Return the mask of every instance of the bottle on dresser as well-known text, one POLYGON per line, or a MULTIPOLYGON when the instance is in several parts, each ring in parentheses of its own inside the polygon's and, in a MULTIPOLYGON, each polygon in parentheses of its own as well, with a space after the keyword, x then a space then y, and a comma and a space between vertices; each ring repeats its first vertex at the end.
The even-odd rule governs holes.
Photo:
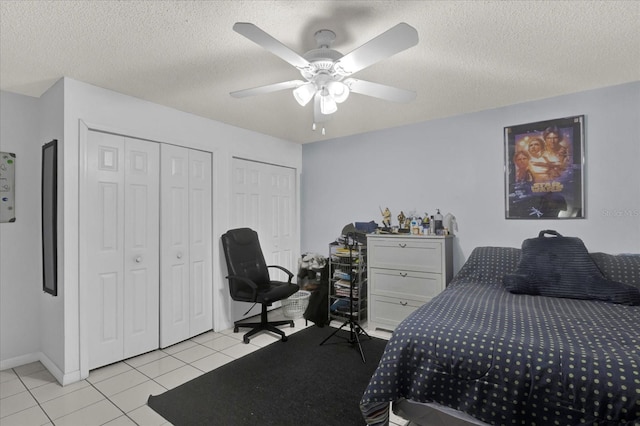
POLYGON ((434 217, 435 222, 434 225, 434 234, 442 235, 443 225, 443 217, 438 208, 437 212, 434 217))

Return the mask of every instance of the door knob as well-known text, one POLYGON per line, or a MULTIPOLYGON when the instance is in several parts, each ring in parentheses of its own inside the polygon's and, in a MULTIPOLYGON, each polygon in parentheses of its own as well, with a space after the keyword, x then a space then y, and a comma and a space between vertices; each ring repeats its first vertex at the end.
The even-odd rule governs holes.
POLYGON ((178 253, 177 254, 177 258, 180 259, 182 258, 182 253, 180 252, 178 253))
POLYGON ((137 256, 135 259, 136 264, 137 263, 141 263, 142 259, 142 257, 141 256, 137 256))

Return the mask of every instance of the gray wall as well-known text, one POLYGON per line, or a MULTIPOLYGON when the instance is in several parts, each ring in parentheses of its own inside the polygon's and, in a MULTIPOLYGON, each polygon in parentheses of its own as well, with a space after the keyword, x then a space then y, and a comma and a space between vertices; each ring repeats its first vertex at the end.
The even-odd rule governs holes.
POLYGON ((417 124, 304 145, 301 196, 302 252, 316 252, 326 255, 328 242, 334 241, 346 223, 374 220, 381 224, 380 208, 390 207, 395 222, 399 211, 434 214, 437 207, 444 214, 450 212, 456 216, 459 227, 454 249, 456 272, 475 246, 487 245, 519 247, 523 239, 535 236, 541 229, 554 229, 563 234, 582 238, 590 251, 603 251, 613 253, 640 251, 640 82, 632 83, 417 124), (574 115, 585 115, 586 187, 586 220, 505 220, 503 127, 574 115))
POLYGON ((17 361, 24 364, 37 360, 37 354, 40 349, 40 320, 41 316, 40 299, 42 292, 42 276, 40 242, 40 216, 39 205, 33 202, 33 194, 40 194, 40 155, 41 146, 45 141, 41 140, 38 126, 40 115, 39 100, 32 98, 3 92, 0 98, 0 151, 16 153, 15 183, 16 187, 16 221, 12 223, 0 223, 0 311, 1 315, 0 342, 0 360, 19 357, 17 361))

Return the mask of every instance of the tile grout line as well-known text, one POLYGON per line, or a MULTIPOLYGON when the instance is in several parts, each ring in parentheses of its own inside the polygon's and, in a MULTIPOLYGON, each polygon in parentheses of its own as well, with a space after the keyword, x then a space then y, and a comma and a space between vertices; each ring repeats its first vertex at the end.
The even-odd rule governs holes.
MULTIPOLYGON (((44 414, 51 423, 54 424, 53 420, 41 405, 37 398, 35 396, 31 391, 31 389, 27 387, 26 383, 24 382, 22 378, 15 369, 15 368, 10 369, 12 370, 18 379, 22 384, 25 388, 25 389, 30 395, 36 403, 38 407, 44 414)), ((29 409, 33 407, 34 406, 32 406, 19 411, 10 415, 14 415, 29 409)))
MULTIPOLYGON (((185 364, 181 366, 173 369, 153 378, 138 369, 144 366, 164 358, 165 356, 145 363, 138 366, 134 366, 130 364, 125 360, 120 361, 132 370, 135 370, 151 382, 164 389, 163 393, 169 390, 155 379, 161 376, 170 373, 185 366, 190 366, 199 372, 198 377, 209 372, 221 367, 221 366, 206 371, 193 365, 193 363, 212 355, 216 354, 220 354, 231 357, 232 361, 254 352, 258 351, 278 341, 277 339, 264 345, 253 345, 255 348, 246 354, 239 357, 235 357, 224 353, 223 350, 242 344, 242 340, 230 333, 218 332, 212 332, 220 335, 204 342, 197 341, 192 338, 188 339, 194 345, 182 350, 174 353, 169 353, 159 348, 155 350, 162 351, 164 355, 185 364), (205 348, 213 353, 188 362, 182 360, 175 356, 180 353, 195 347, 200 347, 205 348), (238 341, 221 350, 210 347, 205 344, 222 337, 226 337, 238 341)), ((139 424, 121 408, 109 397, 96 386, 99 383, 121 375, 129 370, 107 377, 95 383, 88 380, 88 376, 84 381, 102 396, 101 400, 67 413, 60 417, 61 418, 97 404, 106 400, 113 405, 129 420, 131 420, 135 425, 139 424)), ((11 368, 12 371, 20 381, 22 385, 51 424, 55 425, 55 421, 51 417, 45 410, 32 391, 28 388, 21 375, 17 372, 15 368, 11 368)), ((121 393, 131 389, 141 384, 139 383, 122 390, 111 397, 113 397, 121 393)), ((83 388, 59 396, 50 400, 51 401, 66 395, 70 395, 83 389, 83 388)), ((35 405, 11 414, 12 415, 22 412, 35 406, 35 405)), ((300 331, 306 328, 307 324, 292 332, 300 331)), ((146 405, 146 403, 135 409, 141 408, 146 405)), ((112 418, 110 421, 116 420, 112 418)), ((122 417, 118 416, 116 419, 122 417)))

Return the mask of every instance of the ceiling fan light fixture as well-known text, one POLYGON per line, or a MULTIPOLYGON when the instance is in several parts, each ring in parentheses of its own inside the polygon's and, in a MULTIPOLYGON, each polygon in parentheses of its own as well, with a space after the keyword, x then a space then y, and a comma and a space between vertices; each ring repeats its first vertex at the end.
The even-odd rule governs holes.
POLYGON ((320 109, 322 114, 327 115, 335 113, 337 110, 337 106, 336 102, 332 96, 328 93, 322 93, 320 99, 320 109))
POLYGON ((313 83, 309 82, 300 86, 293 91, 293 95, 296 100, 301 106, 305 106, 310 102, 314 95, 316 91, 316 87, 313 83))
POLYGON ((345 84, 341 82, 337 81, 332 81, 327 84, 327 90, 331 96, 332 96, 336 103, 341 103, 345 101, 349 96, 350 92, 349 87, 345 84))

